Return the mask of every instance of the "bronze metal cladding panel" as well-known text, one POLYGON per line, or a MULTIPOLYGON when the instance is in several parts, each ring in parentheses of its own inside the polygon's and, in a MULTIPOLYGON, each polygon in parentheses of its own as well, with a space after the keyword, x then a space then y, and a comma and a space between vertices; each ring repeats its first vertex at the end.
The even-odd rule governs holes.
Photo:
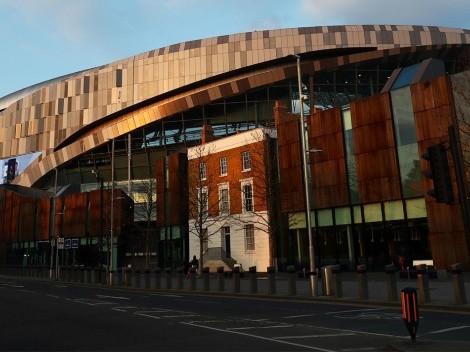
POLYGON ((356 162, 356 172, 359 188, 360 200, 365 203, 370 202, 374 202, 400 198, 400 188, 398 166, 395 150, 393 135, 393 126, 391 118, 391 110, 389 96, 385 93, 371 98, 358 101, 351 104, 351 112, 353 128, 354 151, 356 162))
POLYGON ((410 87, 412 96, 413 110, 415 113, 448 105, 452 102, 452 94, 450 78, 447 76, 442 76, 431 81, 426 81, 411 85, 410 87))
POLYGON ((65 197, 65 208, 63 213, 64 219, 64 236, 69 238, 82 237, 86 237, 86 229, 87 219, 86 215, 87 207, 87 193, 79 193, 71 195, 65 197))
POLYGON ((50 210, 51 200, 47 198, 45 199, 39 199, 39 213, 38 220, 37 239, 40 240, 48 240, 50 235, 50 210))
POLYGON ((19 234, 19 241, 29 241, 34 240, 35 236, 35 225, 36 205, 34 199, 29 197, 19 196, 21 198, 20 209, 19 234))

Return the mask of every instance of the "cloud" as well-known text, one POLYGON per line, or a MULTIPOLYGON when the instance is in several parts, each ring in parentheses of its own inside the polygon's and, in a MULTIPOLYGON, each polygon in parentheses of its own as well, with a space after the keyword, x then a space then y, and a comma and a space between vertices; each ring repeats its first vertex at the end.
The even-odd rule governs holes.
POLYGON ((302 0, 302 7, 308 17, 318 25, 365 24, 411 24, 434 25, 465 28, 470 28, 470 20, 468 16, 470 12, 470 2, 467 0, 454 0, 445 2, 437 0, 396 0, 392 1, 374 0, 302 0))

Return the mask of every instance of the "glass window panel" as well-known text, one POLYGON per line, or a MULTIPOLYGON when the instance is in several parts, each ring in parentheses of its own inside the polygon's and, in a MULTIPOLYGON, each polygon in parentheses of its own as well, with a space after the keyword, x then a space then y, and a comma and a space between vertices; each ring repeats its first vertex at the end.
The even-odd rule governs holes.
POLYGON ((382 214, 381 207, 380 203, 377 203, 373 204, 368 204, 364 205, 364 214, 365 222, 377 222, 382 221, 382 214))
POLYGON ((390 202, 385 202, 384 205, 385 218, 387 221, 396 220, 400 220, 404 219, 404 214, 403 205, 402 201, 392 201, 390 202))
POLYGON ((424 198, 415 198, 417 199, 412 199, 406 200, 406 205, 407 215, 408 219, 421 218, 426 218, 427 216, 426 207, 424 198))
POLYGON ((319 210, 318 213, 318 224, 320 227, 331 226, 333 225, 333 221, 332 210, 330 209, 326 209, 322 210, 319 210))
POLYGON ((336 208, 335 211, 335 219, 336 225, 344 225, 351 224, 351 215, 350 208, 348 207, 345 207, 341 208, 336 208))

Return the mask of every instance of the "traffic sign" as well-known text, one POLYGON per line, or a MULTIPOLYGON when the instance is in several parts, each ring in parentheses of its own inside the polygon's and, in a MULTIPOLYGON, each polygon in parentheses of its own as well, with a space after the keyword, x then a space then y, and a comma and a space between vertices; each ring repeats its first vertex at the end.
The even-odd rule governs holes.
POLYGON ((59 237, 57 240, 58 244, 58 249, 64 249, 64 243, 65 241, 63 237, 59 237))

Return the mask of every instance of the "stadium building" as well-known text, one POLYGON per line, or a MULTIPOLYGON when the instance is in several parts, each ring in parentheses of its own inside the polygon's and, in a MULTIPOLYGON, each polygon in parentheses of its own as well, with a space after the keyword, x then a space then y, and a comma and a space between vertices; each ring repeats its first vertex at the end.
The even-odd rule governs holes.
POLYGON ((10 94, 0 99, 0 165, 3 171, 3 185, 0 191, 0 259, 3 264, 49 265, 50 240, 59 237, 70 239, 68 254, 62 257, 64 265, 102 263, 113 259, 115 267, 125 265, 179 265, 190 257, 187 205, 182 199, 190 186, 181 181, 188 166, 187 149, 200 145, 209 129, 213 139, 223 143, 224 138, 259 128, 276 128, 279 192, 279 204, 287 225, 276 230, 274 254, 270 263, 281 269, 287 265, 308 266, 308 251, 298 123, 301 104, 307 119, 309 145, 319 153, 309 153, 312 180, 307 190, 312 193, 312 212, 316 266, 337 263, 348 269, 362 262, 377 270, 401 255, 411 265, 413 260, 430 260, 442 270, 458 260, 469 268, 469 238, 465 206, 466 174, 463 161, 459 164, 455 156, 465 157, 462 120, 469 108, 465 71, 469 69, 470 30, 427 26, 377 25, 311 27, 258 31, 183 42, 47 81, 10 94), (430 181, 421 176, 427 165, 420 155, 430 147, 444 143, 449 149, 449 125, 455 126, 457 152, 448 155, 454 200, 442 205, 425 193, 430 181), (113 241, 112 257, 92 254, 105 251, 113 241))

